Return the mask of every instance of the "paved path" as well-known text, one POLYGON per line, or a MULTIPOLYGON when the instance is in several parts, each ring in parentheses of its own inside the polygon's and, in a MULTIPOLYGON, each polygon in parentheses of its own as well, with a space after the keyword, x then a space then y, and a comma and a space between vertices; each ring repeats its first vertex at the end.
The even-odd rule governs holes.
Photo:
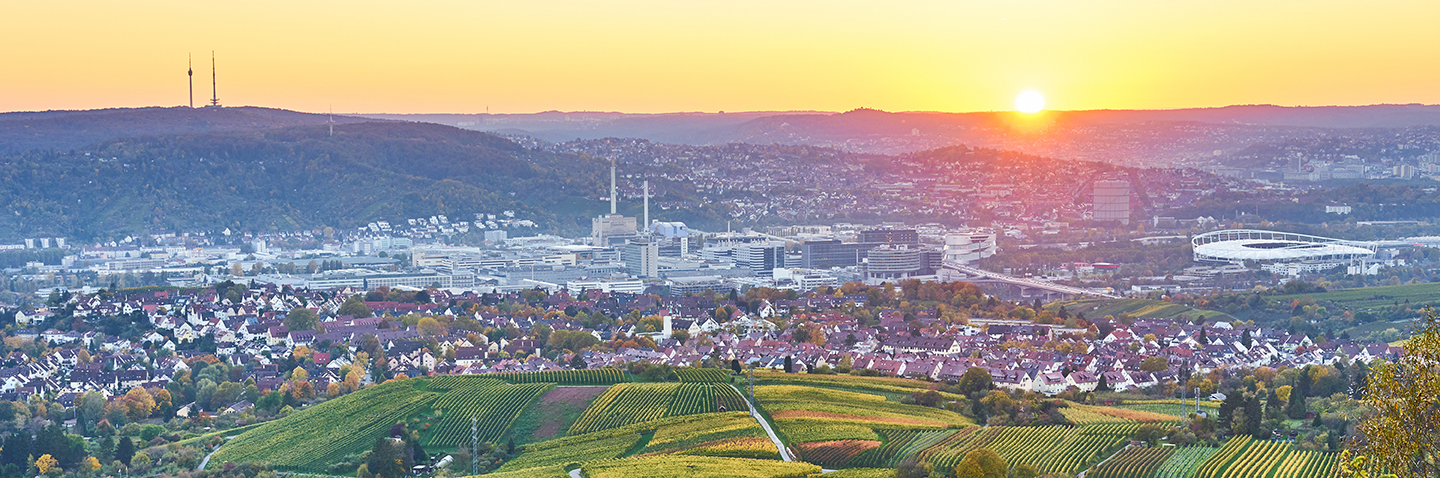
MULTIPOLYGON (((779 452, 783 461, 794 461, 794 459, 789 453, 782 442, 775 433, 770 426, 758 412, 750 401, 746 400, 747 407, 749 407, 751 416, 756 419, 759 424, 767 433, 779 452)), ((741 394, 742 398, 745 396, 736 387, 736 392, 741 394)), ((735 388, 734 384, 729 386, 735 388)))
POLYGON ((569 471, 569 476, 572 478, 583 478, 583 476, 580 469, 577 468, 577 469, 569 471))
POLYGON ((197 471, 204 470, 210 459, 220 448, 218 445, 214 450, 205 456, 199 464, 196 469, 197 471))

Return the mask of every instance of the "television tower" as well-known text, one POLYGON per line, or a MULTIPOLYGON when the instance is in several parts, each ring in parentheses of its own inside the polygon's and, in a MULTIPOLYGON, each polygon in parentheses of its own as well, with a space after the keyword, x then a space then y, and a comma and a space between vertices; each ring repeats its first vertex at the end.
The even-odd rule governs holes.
POLYGON ((187 55, 187 74, 189 78, 189 104, 192 109, 194 108, 193 83, 193 55, 187 55))
POLYGON ((218 98, 218 91, 216 77, 216 72, 214 51, 212 51, 212 97, 210 107, 218 108, 221 107, 218 98))
POLYGON ((333 120, 333 106, 332 106, 328 117, 327 122, 329 126, 329 136, 333 137, 334 133, 334 126, 335 122, 333 120))
POLYGON ((616 160, 612 156, 611 161, 610 175, 611 177, 611 190, 610 194, 611 210, 610 214, 614 216, 617 212, 617 198, 616 175, 616 160))

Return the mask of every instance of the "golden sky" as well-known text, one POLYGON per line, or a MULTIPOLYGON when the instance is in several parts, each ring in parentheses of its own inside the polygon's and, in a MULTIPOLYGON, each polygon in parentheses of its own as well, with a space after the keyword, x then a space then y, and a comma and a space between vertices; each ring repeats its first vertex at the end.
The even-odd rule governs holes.
POLYGON ((11 1, 0 7, 0 111, 186 104, 186 53, 196 55, 196 104, 209 99, 209 52, 218 53, 220 100, 227 105, 257 105, 309 111, 419 113, 514 113, 550 110, 629 112, 876 109, 948 111, 1009 110, 1020 90, 1043 92, 1048 109, 1154 109, 1264 103, 1286 105, 1353 105, 1383 103, 1440 103, 1440 1, 1222 0, 1187 1, 1023 0, 870 1, 810 0, 717 1, 483 0, 437 1, 11 1))

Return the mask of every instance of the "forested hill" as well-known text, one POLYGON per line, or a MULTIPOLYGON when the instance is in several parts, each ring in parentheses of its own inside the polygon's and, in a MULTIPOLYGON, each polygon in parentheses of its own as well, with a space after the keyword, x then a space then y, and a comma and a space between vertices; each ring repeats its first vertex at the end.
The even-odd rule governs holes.
POLYGON ((0 236, 0 240, 53 235, 83 240, 143 232, 193 230, 288 230, 326 226, 351 227, 378 220, 394 220, 443 214, 470 221, 475 213, 517 212, 517 217, 534 220, 543 230, 565 232, 588 230, 588 220, 579 214, 563 217, 553 213, 583 197, 597 197, 605 188, 606 163, 586 157, 529 150, 494 135, 434 124, 373 122, 337 125, 333 138, 324 124, 267 130, 191 133, 109 139, 75 150, 28 151, 0 156, 0 236))
POLYGON ((86 147, 95 143, 117 137, 195 132, 257 130, 307 125, 324 124, 331 120, 339 124, 373 121, 368 119, 305 113, 279 109, 254 107, 200 108, 176 107, 149 107, 145 108, 122 108, 76 111, 56 111, 0 113, 0 153, 36 150, 68 150, 86 147))

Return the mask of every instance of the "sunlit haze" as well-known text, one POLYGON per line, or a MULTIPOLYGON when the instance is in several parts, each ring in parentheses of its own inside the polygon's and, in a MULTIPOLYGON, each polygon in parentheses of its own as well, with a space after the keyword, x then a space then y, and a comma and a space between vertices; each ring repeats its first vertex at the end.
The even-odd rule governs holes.
POLYGON ((1440 30, 1440 2, 1239 1, 1183 2, 1103 1, 766 2, 576 1, 490 2, 458 1, 406 2, 11 2, 0 25, 6 65, 0 72, 0 111, 185 104, 185 55, 196 55, 197 98, 209 98, 209 52, 218 52, 220 100, 226 105, 260 105, 309 111, 382 112, 530 112, 555 109, 641 112, 743 110, 845 110, 862 107, 890 110, 978 111, 1011 109, 1015 91, 1029 87, 1053 97, 1047 109, 1151 109, 1261 103, 1311 105, 1440 102, 1440 30))

